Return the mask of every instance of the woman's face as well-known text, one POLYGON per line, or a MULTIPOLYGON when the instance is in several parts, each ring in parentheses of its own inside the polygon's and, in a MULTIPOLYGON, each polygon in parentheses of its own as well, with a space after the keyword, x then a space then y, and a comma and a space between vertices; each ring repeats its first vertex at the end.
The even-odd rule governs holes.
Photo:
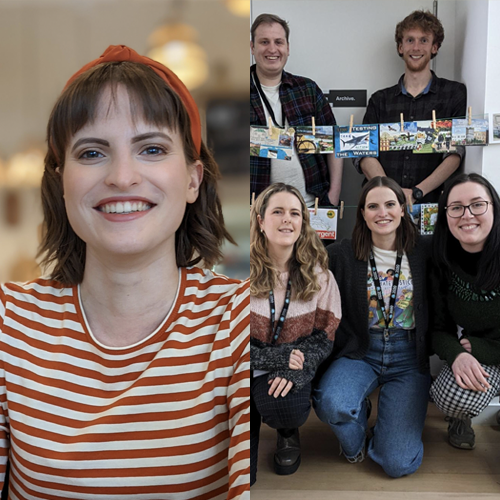
POLYGON ((144 256, 175 255, 175 232, 181 223, 187 203, 193 203, 197 198, 202 176, 202 166, 199 161, 187 166, 182 141, 179 134, 166 128, 147 123, 139 117, 132 121, 129 97, 124 87, 118 86, 116 100, 112 102, 110 90, 106 90, 101 99, 95 121, 84 126, 71 139, 66 153, 64 170, 62 174, 65 202, 68 218, 74 231, 87 245, 87 255, 129 255, 144 256))
POLYGON ((361 211, 367 226, 372 233, 375 245, 377 238, 384 238, 395 237, 397 229, 401 223, 401 219, 404 214, 404 207, 398 202, 396 194, 390 188, 383 186, 379 186, 370 190, 367 194, 364 207, 361 211))
POLYGON ((451 189, 447 202, 447 221, 449 229, 452 234, 460 243, 463 249, 471 253, 475 253, 481 251, 484 247, 485 242, 493 226, 494 218, 492 207, 488 204, 485 213, 478 215, 473 215, 467 207, 462 216, 454 218, 449 215, 452 214, 452 207, 458 205, 467 206, 471 205, 472 210, 477 212, 482 202, 492 202, 491 198, 486 188, 480 184, 473 182, 466 182, 457 185, 451 189), (474 203, 479 203, 479 205, 474 208, 474 203))
POLYGON ((293 194, 288 192, 280 192, 272 195, 269 199, 266 211, 263 219, 259 218, 260 227, 264 232, 267 238, 268 246, 271 251, 275 250, 292 249, 295 243, 300 236, 303 222, 301 201, 293 194))

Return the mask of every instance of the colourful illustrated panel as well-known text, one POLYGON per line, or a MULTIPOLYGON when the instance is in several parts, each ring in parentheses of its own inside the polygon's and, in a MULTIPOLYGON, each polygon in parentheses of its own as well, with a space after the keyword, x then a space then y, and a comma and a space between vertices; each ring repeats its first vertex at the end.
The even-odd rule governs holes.
POLYGON ((403 130, 401 130, 401 123, 394 123, 380 124, 380 143, 379 145, 380 151, 390 151, 413 150, 416 144, 417 124, 416 122, 403 122, 403 130))
POLYGON ((452 145, 462 145, 469 146, 480 145, 485 146, 488 142, 488 132, 489 128, 488 119, 472 119, 470 125, 468 119, 452 119, 452 145))
POLYGON ((500 143, 500 113, 494 113, 491 118, 492 122, 491 130, 490 135, 490 142, 495 143, 500 143))
POLYGON ((438 210, 438 204, 436 203, 434 204, 421 204, 420 207, 421 212, 420 219, 420 234, 433 234, 437 220, 438 210))
POLYGON ((443 153, 453 151, 456 149, 452 144, 452 120, 436 120, 435 124, 430 120, 428 121, 418 121, 417 126, 416 145, 413 153, 443 153))
POLYGON ((335 134, 335 153, 336 157, 343 158, 368 157, 378 157, 379 148, 378 147, 378 125, 356 125, 352 127, 352 132, 349 132, 349 127, 336 127, 335 134))
POLYGON ((296 148, 298 153, 307 154, 315 154, 334 153, 334 126, 316 126, 313 134, 313 126, 296 126, 296 148))
POLYGON ((260 126, 250 126, 250 156, 256 156, 266 158, 291 161, 293 154, 293 146, 295 129, 291 128, 284 128, 272 127, 272 133, 269 135, 269 128, 260 126))
POLYGON ((316 216, 314 208, 309 208, 310 216, 310 225, 317 233, 320 239, 336 240, 337 231, 338 209, 322 208, 318 208, 316 216))
MULTIPOLYGON (((413 284, 412 275, 405 276, 402 272, 399 277, 399 281, 394 311, 394 316, 389 326, 396 328, 412 328, 414 325, 413 284)), ((369 328, 375 327, 386 328, 384 317, 378 303, 376 291, 371 272, 369 272, 367 283, 367 295, 369 308, 368 324, 369 328)), ((378 270, 381 290, 386 307, 387 307, 392 290, 395 270, 392 268, 378 270)))

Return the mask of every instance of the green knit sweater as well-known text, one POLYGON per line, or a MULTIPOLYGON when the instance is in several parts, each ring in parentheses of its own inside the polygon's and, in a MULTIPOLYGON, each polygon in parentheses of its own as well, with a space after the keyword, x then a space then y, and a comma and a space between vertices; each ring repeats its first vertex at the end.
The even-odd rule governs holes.
POLYGON ((491 365, 500 365, 500 287, 490 292, 478 290, 473 285, 474 279, 472 275, 468 274, 458 265, 454 263, 451 275, 442 283, 436 277, 436 273, 432 272, 429 279, 431 296, 429 297, 431 306, 430 329, 433 349, 437 355, 451 366, 458 354, 466 351, 459 342, 457 335, 457 325, 463 327, 463 333, 470 341, 472 348, 471 354, 482 364, 491 365))

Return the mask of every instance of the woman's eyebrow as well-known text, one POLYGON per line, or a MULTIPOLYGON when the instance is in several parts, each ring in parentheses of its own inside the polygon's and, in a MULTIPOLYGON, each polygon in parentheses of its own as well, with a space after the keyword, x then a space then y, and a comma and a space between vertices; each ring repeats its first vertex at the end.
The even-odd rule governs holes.
POLYGON ((150 139, 158 137, 160 137, 166 140, 170 143, 174 142, 173 141, 172 138, 168 135, 164 133, 159 131, 154 131, 156 132, 151 132, 138 135, 132 138, 131 143, 133 144, 141 141, 150 139))
POLYGON ((90 137, 88 138, 82 138, 76 141, 71 150, 72 153, 77 147, 78 147, 83 144, 91 143, 96 144, 96 143, 105 146, 109 147, 109 142, 105 140, 97 138, 90 137))

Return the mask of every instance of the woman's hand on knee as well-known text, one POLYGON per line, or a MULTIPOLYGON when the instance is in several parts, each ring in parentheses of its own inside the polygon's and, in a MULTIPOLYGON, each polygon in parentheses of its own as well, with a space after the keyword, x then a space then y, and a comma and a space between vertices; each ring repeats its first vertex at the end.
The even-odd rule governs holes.
POLYGON ((291 351, 289 362, 289 368, 295 370, 302 370, 303 368, 304 359, 304 355, 300 350, 296 349, 295 349, 291 351))
POLYGON ((461 343, 462 347, 468 351, 468 353, 471 353, 472 349, 471 343, 470 342, 467 338, 463 337, 460 340, 460 345, 461 343))
POLYGON ((280 396, 285 397, 292 388, 293 386, 293 382, 281 377, 277 377, 268 381, 271 386, 268 392, 269 396, 273 396, 276 398, 280 396))
POLYGON ((461 388, 484 392, 485 392, 490 388, 490 384, 486 380, 489 376, 478 361, 470 353, 460 353, 455 359, 451 367, 457 383, 461 388))

